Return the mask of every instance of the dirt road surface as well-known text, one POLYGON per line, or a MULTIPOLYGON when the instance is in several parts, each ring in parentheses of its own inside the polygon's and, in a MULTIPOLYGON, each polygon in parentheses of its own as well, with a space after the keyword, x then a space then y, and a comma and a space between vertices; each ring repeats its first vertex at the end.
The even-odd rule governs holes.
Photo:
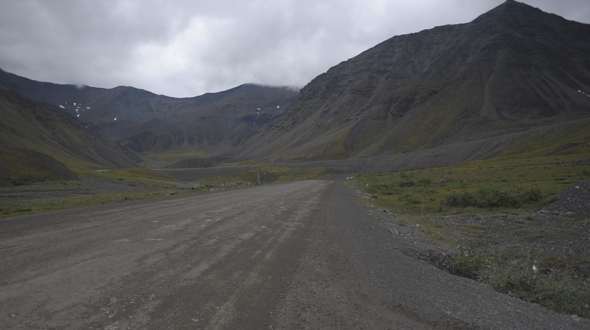
POLYGON ((590 328, 589 321, 566 315, 560 315, 496 292, 480 283, 451 275, 402 252, 413 243, 392 234, 382 220, 372 218, 352 190, 337 181, 305 181, 147 203, 121 204, 0 220, 0 329, 72 328, 121 329, 425 329, 436 328, 561 329, 590 328))

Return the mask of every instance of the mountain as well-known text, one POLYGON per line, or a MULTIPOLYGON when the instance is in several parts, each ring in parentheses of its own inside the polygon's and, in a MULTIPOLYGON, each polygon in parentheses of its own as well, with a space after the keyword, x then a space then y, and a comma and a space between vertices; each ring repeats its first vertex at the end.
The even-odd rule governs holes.
POLYGON ((0 89, 12 90, 27 98, 54 105, 77 121, 95 126, 100 135, 145 155, 185 152, 182 164, 204 164, 203 157, 214 159, 328 160, 400 155, 415 152, 460 160, 469 157, 489 157, 542 135, 544 131, 558 132, 576 122, 584 122, 590 115, 590 25, 574 22, 515 1, 506 2, 466 24, 442 26, 412 34, 393 37, 319 75, 299 92, 287 88, 246 84, 226 91, 187 98, 173 98, 130 87, 118 87, 109 89, 38 82, 0 71, 0 89))
POLYGON ((134 150, 142 151, 159 151, 180 148, 199 148, 205 150, 211 155, 226 153, 240 146, 242 142, 259 131, 274 119, 284 113, 297 94, 293 89, 280 87, 271 87, 252 84, 245 84, 223 92, 205 94, 194 98, 177 100, 170 105, 165 115, 156 116, 149 120, 136 123, 133 130, 134 134, 126 137, 126 140, 134 150))
POLYGON ((0 89, 11 90, 33 100, 54 105, 77 120, 95 125, 98 129, 101 135, 113 141, 122 141, 128 146, 138 152, 150 152, 184 148, 204 149, 213 154, 220 153, 235 147, 248 137, 254 134, 271 120, 285 111, 298 93, 292 88, 245 84, 226 91, 187 98, 176 98, 154 94, 144 90, 122 86, 108 89, 85 86, 65 85, 34 81, 0 70, 0 89))
POLYGON ((300 91, 300 95, 287 114, 275 122, 272 127, 251 138, 251 147, 242 151, 242 157, 249 158, 263 157, 279 159, 334 159, 400 153, 503 136, 535 127, 577 120, 590 116, 590 25, 570 21, 515 1, 508 1, 467 24, 442 26, 412 34, 393 37, 351 59, 337 65, 314 79, 300 91))
POLYGON ((19 184, 29 182, 64 179, 73 179, 77 177, 77 173, 83 169, 125 167, 132 166, 137 159, 118 145, 105 141, 98 137, 92 126, 87 125, 75 120, 55 106, 33 102, 12 92, 0 90, 0 111, 1 115, 0 130, 0 185, 13 184, 19 184))

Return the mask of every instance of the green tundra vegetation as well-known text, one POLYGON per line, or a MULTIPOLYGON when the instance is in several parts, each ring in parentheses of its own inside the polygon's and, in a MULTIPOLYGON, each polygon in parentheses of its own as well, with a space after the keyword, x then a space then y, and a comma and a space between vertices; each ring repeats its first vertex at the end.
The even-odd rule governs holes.
POLYGON ((357 182, 377 206, 389 209, 402 224, 417 226, 426 234, 451 252, 443 267, 453 273, 482 281, 501 291, 532 302, 538 303, 557 311, 590 317, 590 245, 580 232, 587 232, 590 228, 590 219, 582 216, 545 215, 536 211, 556 200, 561 191, 579 182, 590 180, 590 131, 574 130, 561 139, 547 138, 515 145, 513 149, 495 158, 468 162, 452 166, 363 175, 357 176, 357 182))

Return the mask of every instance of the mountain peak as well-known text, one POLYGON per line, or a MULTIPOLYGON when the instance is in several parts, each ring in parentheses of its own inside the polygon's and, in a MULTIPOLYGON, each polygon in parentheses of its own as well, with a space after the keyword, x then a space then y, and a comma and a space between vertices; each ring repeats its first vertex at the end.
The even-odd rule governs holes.
POLYGON ((506 0, 505 2, 480 16, 478 19, 484 18, 495 17, 493 18, 505 17, 509 15, 525 15, 533 13, 537 14, 540 13, 544 13, 540 9, 530 6, 530 5, 513 0, 506 0))
POLYGON ((495 26, 513 27, 517 27, 561 24, 566 20, 559 16, 545 12, 540 9, 518 1, 512 0, 506 0, 505 2, 475 19, 473 23, 482 24, 491 24, 495 26))
POLYGON ((538 10, 538 9, 525 3, 514 0, 506 0, 506 1, 497 7, 497 8, 501 8, 504 10, 519 10, 525 9, 532 10, 530 9, 538 10))

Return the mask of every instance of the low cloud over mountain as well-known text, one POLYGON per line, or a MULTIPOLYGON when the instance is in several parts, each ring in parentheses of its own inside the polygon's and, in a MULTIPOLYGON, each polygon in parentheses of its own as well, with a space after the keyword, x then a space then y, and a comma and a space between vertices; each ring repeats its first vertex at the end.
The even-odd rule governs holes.
MULTIPOLYGON (((110 87, 130 85, 173 96, 191 96, 210 91, 218 91, 247 82, 276 85, 302 86, 334 64, 351 57, 393 35, 412 32, 442 24, 468 22, 479 14, 500 4, 502 0, 470 1, 463 0, 387 1, 335 0, 318 2, 289 0, 236 2, 223 0, 209 3, 198 1, 176 1, 170 2, 129 0, 117 2, 87 1, 31 1, 4 1, 0 15, 0 68, 39 80, 110 87)), ((590 22, 590 2, 583 0, 528 0, 530 4, 578 21, 590 22)))

